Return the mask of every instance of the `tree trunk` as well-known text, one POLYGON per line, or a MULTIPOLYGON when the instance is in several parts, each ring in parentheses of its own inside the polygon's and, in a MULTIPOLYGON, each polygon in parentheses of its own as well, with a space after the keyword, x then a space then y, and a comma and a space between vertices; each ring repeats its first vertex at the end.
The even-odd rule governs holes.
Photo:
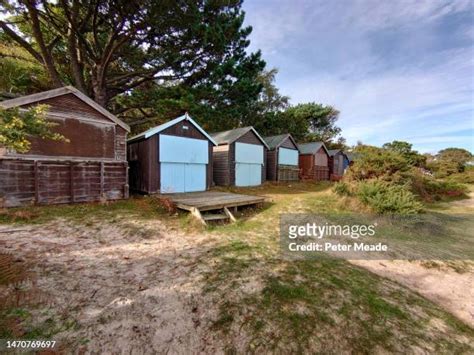
POLYGON ((96 75, 94 75, 92 79, 92 83, 93 97, 94 101, 98 103, 100 105, 105 108, 107 104, 108 100, 107 93, 107 89, 103 82, 97 79, 96 75))

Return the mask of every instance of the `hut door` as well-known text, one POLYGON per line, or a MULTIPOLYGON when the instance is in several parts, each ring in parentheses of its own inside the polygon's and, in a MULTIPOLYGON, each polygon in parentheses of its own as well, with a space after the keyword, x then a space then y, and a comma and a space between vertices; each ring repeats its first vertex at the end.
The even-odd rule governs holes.
POLYGON ((202 191, 206 191, 206 184, 207 168, 209 152, 208 141, 204 140, 165 135, 160 135, 159 147, 160 159, 160 186, 160 191, 163 193, 202 191))
POLYGON ((264 152, 263 147, 264 146, 237 142, 235 145, 235 180, 236 178, 235 184, 238 186, 253 186, 260 185, 262 181, 262 168, 264 160, 264 152))

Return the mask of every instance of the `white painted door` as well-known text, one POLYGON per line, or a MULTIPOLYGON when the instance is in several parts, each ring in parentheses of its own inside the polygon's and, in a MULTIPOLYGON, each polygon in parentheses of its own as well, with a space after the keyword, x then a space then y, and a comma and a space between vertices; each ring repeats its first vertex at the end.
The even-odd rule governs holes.
POLYGON ((262 184, 262 168, 264 161, 264 151, 263 146, 243 143, 236 143, 235 150, 236 148, 235 157, 236 161, 235 172, 236 186, 256 186, 262 184))

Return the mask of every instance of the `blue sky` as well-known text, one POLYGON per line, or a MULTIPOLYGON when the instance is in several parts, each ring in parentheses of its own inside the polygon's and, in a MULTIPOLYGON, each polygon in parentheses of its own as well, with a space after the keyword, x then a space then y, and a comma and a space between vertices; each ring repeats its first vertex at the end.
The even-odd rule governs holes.
POLYGON ((293 104, 313 101, 333 105, 342 112, 338 123, 350 145, 360 140, 367 144, 380 145, 391 140, 405 140, 411 142, 420 152, 433 152, 449 146, 462 147, 474 152, 474 0, 441 1, 436 0, 248 0, 244 2, 247 24, 253 27, 250 50, 260 49, 269 68, 278 67, 277 84, 282 94, 290 96, 293 104))

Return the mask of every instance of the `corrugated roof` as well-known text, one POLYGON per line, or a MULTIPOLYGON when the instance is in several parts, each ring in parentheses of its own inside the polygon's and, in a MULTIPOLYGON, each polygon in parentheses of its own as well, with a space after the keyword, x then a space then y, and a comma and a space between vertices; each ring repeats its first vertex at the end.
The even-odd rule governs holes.
POLYGON ((331 156, 333 156, 337 154, 339 152, 341 152, 341 150, 337 149, 331 149, 333 150, 328 150, 328 154, 331 156))
POLYGON ((251 125, 247 127, 243 127, 230 130, 221 132, 211 133, 210 136, 219 144, 231 144, 242 136, 252 130, 267 148, 269 147, 265 141, 251 125))
POLYGON ((327 153, 328 151, 323 142, 309 142, 311 143, 298 144, 298 148, 300 152, 300 154, 313 154, 317 152, 322 146, 327 153))
POLYGON ((215 145, 217 145, 216 141, 206 132, 187 114, 186 114, 160 125, 154 127, 150 129, 128 139, 127 142, 131 142, 142 138, 146 139, 181 121, 186 120, 193 124, 195 127, 215 145))
POLYGON ((273 149, 280 145, 289 135, 288 133, 286 134, 284 134, 267 137, 264 138, 265 142, 266 142, 270 149, 273 149))

